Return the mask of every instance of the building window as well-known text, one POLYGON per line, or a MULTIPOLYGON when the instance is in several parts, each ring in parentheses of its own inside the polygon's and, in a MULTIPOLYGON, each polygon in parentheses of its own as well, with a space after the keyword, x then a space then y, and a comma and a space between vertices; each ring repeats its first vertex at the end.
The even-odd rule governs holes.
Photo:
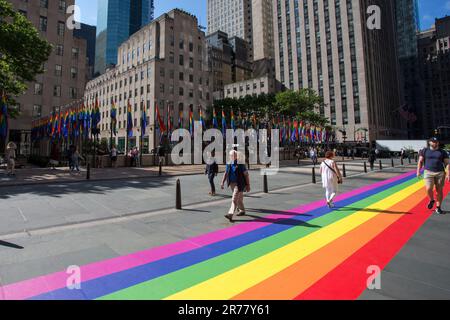
POLYGON ((33 118, 37 118, 41 117, 42 113, 42 106, 40 105, 34 105, 33 107, 32 116, 33 118))
POLYGON ((43 32, 46 32, 47 30, 47 17, 40 16, 39 23, 39 30, 43 32))
POLYGON ((54 86, 53 96, 58 97, 62 96, 61 95, 61 86, 57 85, 54 86))
POLYGON ((48 8, 48 0, 40 0, 40 7, 43 8, 48 8))
POLYGON ((59 0, 59 5, 58 7, 59 11, 64 12, 65 14, 66 10, 66 1, 64 0, 59 0))
POLYGON ((74 59, 78 59, 79 55, 79 49, 74 47, 72 49, 72 58, 74 59))
POLYGON ((62 76, 62 66, 60 65, 55 65, 55 76, 62 76))
POLYGON ((184 88, 183 87, 179 87, 179 96, 183 96, 184 94, 184 88))
POLYGON ((179 79, 180 81, 184 81, 184 74, 185 73, 181 72, 179 74, 179 79))
POLYGON ((69 95, 71 99, 77 99, 77 89, 72 87, 71 87, 69 91, 69 95))
POLYGON ((77 77, 78 71, 77 73, 77 68, 73 67, 71 67, 71 75, 72 79, 76 79, 77 77))
POLYGON ((58 21, 57 30, 57 35, 62 36, 64 36, 65 30, 65 23, 60 21, 58 21))
POLYGON ((184 57, 185 56, 181 55, 179 57, 179 65, 182 66, 184 65, 184 57))
POLYGON ((34 94, 37 95, 42 95, 43 87, 44 86, 40 83, 35 83, 34 88, 34 94))
POLYGON ((56 44, 55 50, 55 54, 59 56, 63 56, 64 52, 64 48, 63 45, 58 44, 57 46, 56 44))

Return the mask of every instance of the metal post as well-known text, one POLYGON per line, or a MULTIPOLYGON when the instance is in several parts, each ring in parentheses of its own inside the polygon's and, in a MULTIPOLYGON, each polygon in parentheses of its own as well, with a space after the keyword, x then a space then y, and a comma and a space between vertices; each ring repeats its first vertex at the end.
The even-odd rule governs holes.
POLYGON ((268 174, 264 173, 263 180, 263 185, 264 193, 269 193, 268 188, 268 184, 267 175, 268 174))
POLYGON ((347 177, 346 171, 346 167, 344 163, 343 165, 343 177, 347 177))
POLYGON ((91 168, 89 161, 87 164, 87 169, 86 180, 90 180, 90 166, 91 168))
POLYGON ((379 164, 380 170, 383 170, 382 161, 383 160, 379 160, 379 164))
POLYGON ((177 210, 181 210, 182 209, 181 192, 181 184, 179 179, 177 179, 176 184, 176 208, 177 210))
POLYGON ((368 173, 367 164, 368 163, 364 162, 364 172, 367 173, 368 173))
POLYGON ((159 159, 159 176, 162 176, 162 159, 159 159))
POLYGON ((316 178, 316 173, 315 168, 312 168, 312 183, 315 184, 317 183, 316 178))
POLYGON ((401 158, 401 166, 404 166, 404 160, 405 159, 401 158))
POLYGON ((393 168, 395 168, 394 160, 395 159, 391 158, 391 163, 393 168))

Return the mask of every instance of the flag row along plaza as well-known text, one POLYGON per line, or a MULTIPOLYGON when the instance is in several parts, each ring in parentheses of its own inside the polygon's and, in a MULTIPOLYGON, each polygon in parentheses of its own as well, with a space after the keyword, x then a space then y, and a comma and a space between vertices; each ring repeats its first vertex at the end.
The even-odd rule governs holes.
MULTIPOLYGON (((431 216, 431 210, 426 210, 427 200, 422 181, 417 179, 415 172, 402 172, 391 178, 362 186, 340 195, 336 198, 336 208, 330 210, 323 200, 304 204, 285 211, 274 213, 250 222, 238 224, 177 242, 81 266, 78 271, 80 283, 74 287, 68 279, 73 275, 64 270, 0 287, 0 299, 32 299, 41 300, 54 299, 75 300, 96 299, 113 300, 117 299, 170 300, 235 300, 358 299, 370 285, 374 270, 383 270, 394 258, 431 216)), ((450 185, 446 184, 445 197, 448 193, 450 185)))

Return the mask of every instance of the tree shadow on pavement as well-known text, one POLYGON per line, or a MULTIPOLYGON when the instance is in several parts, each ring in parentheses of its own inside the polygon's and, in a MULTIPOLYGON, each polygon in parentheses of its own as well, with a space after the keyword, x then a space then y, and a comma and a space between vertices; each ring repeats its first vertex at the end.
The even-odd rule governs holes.
POLYGON ((113 190, 126 188, 143 189, 149 189, 158 188, 173 185, 175 189, 175 177, 169 176, 162 176, 160 177, 153 177, 134 179, 133 178, 120 180, 83 181, 77 182, 56 182, 53 184, 41 184, 18 186, 8 186, 2 187, 0 184, 0 199, 8 199, 23 194, 30 194, 40 196, 47 196, 57 198, 61 198, 67 194, 105 194, 113 190))

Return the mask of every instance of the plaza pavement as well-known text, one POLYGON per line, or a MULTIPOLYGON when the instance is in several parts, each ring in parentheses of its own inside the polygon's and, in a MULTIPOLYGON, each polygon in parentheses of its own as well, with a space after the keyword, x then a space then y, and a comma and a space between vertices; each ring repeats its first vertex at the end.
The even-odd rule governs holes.
MULTIPOLYGON (((218 197, 212 198, 207 195, 208 187, 206 179, 203 175, 192 174, 180 177, 182 187, 183 211, 173 210, 176 176, 153 177, 138 179, 47 184, 1 188, 0 199, 1 216, 0 233, 0 286, 63 270, 72 265, 83 265, 175 242, 231 226, 222 216, 229 209, 229 191, 219 191, 218 197)), ((448 281, 450 232, 449 215, 441 217, 432 217, 401 251, 382 273, 383 290, 366 292, 362 295, 363 299, 441 298, 450 299, 450 285, 448 281)), ((279 174, 269 178, 269 194, 262 193, 262 178, 257 171, 252 171, 251 178, 253 191, 245 199, 249 216, 238 219, 240 223, 249 223, 268 214, 281 213, 299 205, 309 203, 323 198, 322 186, 311 184, 311 166, 282 168, 279 174)), ((363 174, 361 162, 347 164, 348 178, 342 188, 344 192, 387 179, 412 170, 413 166, 389 168, 390 161, 385 163, 385 171, 363 174)))

